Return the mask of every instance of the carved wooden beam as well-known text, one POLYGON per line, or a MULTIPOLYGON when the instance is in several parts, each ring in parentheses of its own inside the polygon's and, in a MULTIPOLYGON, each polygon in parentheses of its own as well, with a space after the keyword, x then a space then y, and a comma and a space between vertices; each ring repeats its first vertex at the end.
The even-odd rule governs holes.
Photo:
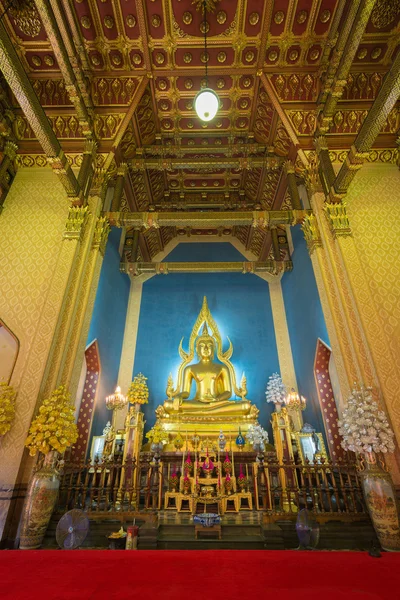
POLYGON ((302 222, 307 214, 312 214, 311 210, 253 211, 225 211, 217 212, 212 210, 201 212, 136 212, 132 213, 126 212, 108 212, 103 214, 108 218, 111 225, 118 227, 130 227, 147 229, 152 227, 157 228, 161 226, 190 226, 194 228, 213 228, 221 226, 250 225, 266 229, 273 225, 283 224, 294 225, 302 222))
POLYGON ((347 190, 357 171, 362 165, 367 155, 387 118, 400 96, 400 53, 398 53, 388 73, 385 78, 376 98, 366 118, 363 123, 359 132, 332 186, 330 195, 333 202, 338 202, 346 194, 347 190))
POLYGON ((134 170, 140 170, 151 169, 163 171, 172 171, 178 169, 187 170, 213 168, 230 168, 243 170, 256 168, 265 167, 269 170, 277 170, 284 160, 274 155, 265 157, 253 156, 244 157, 206 158, 198 158, 194 159, 186 158, 154 158, 150 157, 144 158, 135 158, 130 161, 131 168, 134 170))
POLYGON ((291 161, 287 161, 284 166, 284 171, 285 169, 287 183, 290 194, 292 206, 295 210, 301 210, 302 206, 297 185, 294 165, 291 161))
POLYGON ((131 103, 120 125, 117 133, 114 139, 112 148, 107 157, 104 164, 104 168, 107 169, 109 168, 113 160, 119 145, 131 120, 138 105, 140 101, 148 83, 148 77, 143 77, 140 81, 133 95, 131 103))
MULTIPOLYGON (((331 125, 338 101, 341 97, 357 50, 362 37, 364 33, 376 0, 361 0, 361 2, 356 15, 350 32, 347 39, 334 79, 320 115, 318 125, 320 131, 326 133, 329 129, 331 125)), ((350 4, 350 11, 353 11, 355 2, 350 4)))
POLYGON ((52 6, 55 6, 60 21, 64 21, 58 3, 51 2, 51 7, 48 0, 35 0, 35 4, 60 68, 63 77, 65 81, 65 85, 71 99, 75 107, 84 135, 92 138, 94 137, 93 124, 84 100, 73 69, 71 65, 65 45, 58 26, 52 6))
POLYGON ((112 203, 111 208, 111 212, 119 212, 120 208, 126 177, 128 170, 127 163, 122 163, 119 167, 117 171, 116 185, 115 185, 112 203))
POLYGON ((191 273, 219 273, 224 272, 249 274, 250 273, 268 273, 272 275, 278 275, 286 271, 290 271, 294 268, 292 261, 268 260, 270 261, 236 262, 162 262, 158 263, 150 262, 135 262, 121 263, 120 270, 132 276, 137 276, 143 274, 148 274, 165 275, 171 273, 178 273, 182 274, 191 273))
POLYGON ((149 47, 149 38, 147 30, 147 20, 146 13, 145 0, 136 0, 136 7, 139 29, 140 34, 143 46, 143 50, 144 64, 147 72, 151 74, 152 68, 152 64, 149 47))
POLYGON ((84 47, 82 44, 82 35, 80 29, 76 27, 76 23, 73 18, 74 14, 68 1, 61 4, 58 0, 50 0, 52 9, 68 56, 68 59, 75 75, 85 106, 91 111, 93 110, 93 104, 91 96, 90 84, 81 67, 81 62, 84 66, 87 74, 90 73, 87 55, 84 47))
POLYGON ((91 72, 91 69, 88 56, 86 50, 82 33, 75 10, 74 5, 74 0, 67 0, 63 2, 64 8, 67 18, 73 37, 74 43, 81 61, 84 71, 88 76, 91 72))
POLYGON ((326 42, 321 60, 321 68, 323 69, 329 59, 327 71, 324 78, 324 84, 317 101, 317 105, 322 105, 325 101, 331 89, 335 76, 338 67, 343 54, 344 49, 348 40, 361 0, 354 0, 349 4, 349 9, 337 40, 332 53, 329 52, 333 44, 336 33, 344 7, 346 0, 340 0, 335 14, 334 21, 331 26, 328 37, 326 42))
MULTIPOLYGON (((328 72, 331 66, 332 62, 330 61, 331 55, 331 49, 333 48, 337 49, 335 53, 338 53, 340 46, 346 42, 347 36, 344 30, 347 25, 350 29, 352 22, 349 17, 346 19, 346 23, 343 24, 344 26, 338 39, 337 38, 337 33, 338 29, 346 2, 346 0, 339 0, 334 16, 323 51, 320 64, 320 72, 323 72, 329 61, 328 72)), ((324 97, 325 90, 325 86, 321 93, 319 101, 320 103, 325 99, 326 95, 324 97)), ((354 0, 352 4, 357 5, 357 1, 354 0)), ((334 76, 335 69, 334 65, 332 65, 334 76)), ((328 78, 328 73, 325 81, 326 83, 328 78)))
MULTIPOLYGON (((242 143, 233 142, 229 144, 218 146, 206 146, 202 145, 188 146, 183 146, 179 144, 170 145, 168 146, 164 144, 139 147, 136 148, 136 153, 139 159, 148 154, 151 156, 166 156, 176 155, 178 158, 190 152, 196 154, 208 154, 211 152, 217 152, 225 155, 229 157, 234 153, 241 153, 245 156, 250 156, 256 154, 265 153, 268 149, 267 145, 256 143, 258 142, 242 143)), ((278 159, 277 155, 271 154, 270 156, 276 156, 278 159)))
POLYGON ((268 78, 263 71, 258 71, 258 73, 266 91, 288 134, 297 151, 297 153, 304 166, 308 166, 308 161, 304 152, 300 147, 300 143, 294 128, 290 120, 285 111, 280 104, 279 99, 273 86, 268 78))
POLYGON ((29 123, 44 151, 52 167, 60 178, 69 196, 74 198, 78 203, 81 199, 81 189, 56 136, 53 131, 28 77, 2 22, 0 20, 0 67, 7 82, 20 105, 29 123))

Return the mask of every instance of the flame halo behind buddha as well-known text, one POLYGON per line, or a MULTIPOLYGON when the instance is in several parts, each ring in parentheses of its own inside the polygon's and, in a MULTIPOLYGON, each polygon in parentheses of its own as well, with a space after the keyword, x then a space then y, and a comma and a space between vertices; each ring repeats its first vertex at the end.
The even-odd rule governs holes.
POLYGON ((203 304, 190 336, 188 352, 183 349, 183 337, 179 346, 179 353, 182 360, 178 370, 177 383, 176 388, 170 375, 167 386, 167 400, 155 410, 158 420, 169 433, 174 434, 181 429, 183 433, 187 432, 189 440, 195 431, 202 437, 218 436, 221 430, 235 438, 239 424, 245 433, 249 425, 256 423, 259 411, 247 398, 246 380, 243 376, 240 386, 237 385, 235 370, 230 360, 234 349, 230 340, 228 349, 224 352, 220 333, 208 307, 206 296, 204 297, 203 304), (195 384, 196 392, 193 399, 189 399, 193 380, 195 384), (196 352, 199 362, 193 363, 196 352), (231 400, 232 394, 241 400, 231 400), (213 361, 216 353, 218 362, 213 361))

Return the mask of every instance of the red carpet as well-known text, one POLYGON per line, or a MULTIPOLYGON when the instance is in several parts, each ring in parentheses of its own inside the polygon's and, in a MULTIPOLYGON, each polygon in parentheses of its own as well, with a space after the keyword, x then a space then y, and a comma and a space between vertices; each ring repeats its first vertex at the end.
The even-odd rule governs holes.
POLYGON ((59 551, 0 551, 0 600, 118 600, 139 599, 148 600, 223 600, 271 599, 284 600, 371 600, 400 598, 400 554, 383 554, 381 559, 372 559, 367 553, 351 552, 242 551, 59 551))

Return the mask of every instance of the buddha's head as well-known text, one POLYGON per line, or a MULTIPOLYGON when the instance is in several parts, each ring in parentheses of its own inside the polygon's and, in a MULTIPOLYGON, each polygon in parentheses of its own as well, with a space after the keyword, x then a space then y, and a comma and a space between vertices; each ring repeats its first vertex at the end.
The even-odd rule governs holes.
POLYGON ((214 356, 215 348, 215 341, 213 337, 209 335, 206 322, 203 327, 202 334, 197 338, 196 343, 196 351, 199 359, 208 360, 213 360, 214 356))

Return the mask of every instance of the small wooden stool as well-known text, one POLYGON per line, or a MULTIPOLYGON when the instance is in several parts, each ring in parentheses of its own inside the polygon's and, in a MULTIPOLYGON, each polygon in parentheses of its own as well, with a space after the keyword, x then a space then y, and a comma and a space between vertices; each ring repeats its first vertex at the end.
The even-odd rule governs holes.
POLYGON ((166 492, 165 494, 164 507, 165 510, 176 510, 177 508, 177 503, 178 493, 174 492, 166 492))
POLYGON ((222 539, 222 531, 221 526, 220 524, 216 524, 210 527, 205 527, 201 525, 195 525, 195 539, 198 539, 198 536, 199 532, 207 534, 213 534, 217 533, 219 541, 220 540, 222 539))
POLYGON ((252 510, 253 508, 252 498, 252 494, 249 492, 243 492, 238 494, 239 502, 239 510, 252 510))
POLYGON ((223 505, 223 514, 231 512, 238 513, 239 511, 239 499, 237 494, 233 494, 230 496, 225 497, 222 499, 223 505))

